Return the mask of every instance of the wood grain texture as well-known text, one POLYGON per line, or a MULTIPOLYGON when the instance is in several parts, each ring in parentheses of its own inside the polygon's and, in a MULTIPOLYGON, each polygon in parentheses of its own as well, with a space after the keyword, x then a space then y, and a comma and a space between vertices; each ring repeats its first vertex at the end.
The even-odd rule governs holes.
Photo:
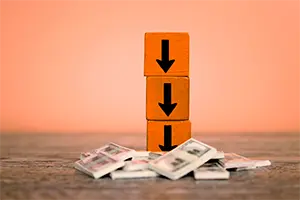
POLYGON ((76 171, 73 167, 73 163, 78 159, 80 152, 89 150, 100 146, 110 141, 138 150, 145 149, 146 140, 145 134, 135 135, 123 135, 119 134, 111 135, 100 134, 96 135, 55 135, 51 134, 35 135, 9 135, 1 134, 1 199, 5 200, 14 199, 46 199, 103 199, 112 200, 127 199, 146 200, 159 199, 172 200, 183 199, 187 200, 230 199, 254 199, 261 200, 268 199, 272 200, 281 199, 287 200, 292 199, 298 200, 300 187, 299 181, 300 177, 299 170, 300 165, 299 146, 299 134, 250 134, 238 135, 234 134, 212 135, 194 134, 193 137, 226 152, 234 152, 248 157, 260 159, 269 159, 273 164, 269 167, 231 173, 230 180, 214 181, 195 181, 193 177, 187 176, 177 181, 173 181, 163 178, 124 180, 112 180, 108 177, 96 180, 76 171))

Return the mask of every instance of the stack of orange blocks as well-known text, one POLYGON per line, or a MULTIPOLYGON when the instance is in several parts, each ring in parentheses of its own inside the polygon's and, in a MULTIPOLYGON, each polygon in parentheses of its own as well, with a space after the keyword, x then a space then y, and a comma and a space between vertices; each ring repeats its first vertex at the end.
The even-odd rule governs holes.
POLYGON ((145 40, 144 74, 146 77, 146 108, 147 130, 147 151, 170 151, 190 138, 191 138, 191 123, 189 119, 189 90, 190 83, 189 76, 189 33, 145 33, 145 40))

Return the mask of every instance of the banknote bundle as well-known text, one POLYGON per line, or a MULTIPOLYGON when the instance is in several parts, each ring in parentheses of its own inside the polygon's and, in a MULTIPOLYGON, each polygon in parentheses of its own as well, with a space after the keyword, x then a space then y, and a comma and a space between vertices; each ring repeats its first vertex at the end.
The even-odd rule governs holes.
POLYGON ((234 153, 225 153, 207 144, 201 142, 193 138, 191 138, 174 149, 168 152, 160 152, 138 151, 113 143, 112 142, 99 148, 87 152, 81 153, 80 158, 74 163, 74 168, 96 179, 103 177, 107 175, 113 180, 118 179, 151 178, 162 176, 172 180, 176 180, 192 174, 195 180, 230 179, 230 171, 237 171, 248 170, 271 165, 270 160, 253 160, 234 153))

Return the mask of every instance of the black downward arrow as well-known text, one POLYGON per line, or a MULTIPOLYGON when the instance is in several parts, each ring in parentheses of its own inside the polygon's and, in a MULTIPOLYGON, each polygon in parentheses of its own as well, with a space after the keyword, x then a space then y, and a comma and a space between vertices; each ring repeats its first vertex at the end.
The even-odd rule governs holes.
POLYGON ((172 126, 170 125, 164 125, 164 145, 159 145, 159 148, 163 151, 170 151, 175 148, 177 147, 177 145, 173 145, 172 147, 172 126))
POLYGON ((175 61, 173 58, 173 60, 169 60, 169 40, 162 40, 161 43, 161 60, 157 59, 156 60, 156 61, 160 66, 165 73, 169 72, 168 71, 175 61))
POLYGON ((169 116, 175 108, 177 105, 177 103, 173 103, 172 105, 171 100, 171 83, 164 83, 164 103, 158 103, 158 104, 167 116, 169 116))

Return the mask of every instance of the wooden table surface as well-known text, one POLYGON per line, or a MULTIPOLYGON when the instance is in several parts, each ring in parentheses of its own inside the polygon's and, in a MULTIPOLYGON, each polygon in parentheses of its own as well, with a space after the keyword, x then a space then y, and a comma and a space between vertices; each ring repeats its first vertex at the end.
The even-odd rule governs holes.
POLYGON ((232 172, 229 180, 196 181, 192 177, 188 176, 176 181, 172 181, 165 178, 137 179, 123 180, 112 180, 108 177, 96 180, 77 171, 73 167, 73 163, 78 159, 80 152, 87 151, 101 146, 110 141, 138 150, 145 150, 145 134, 128 135, 120 134, 76 134, 72 135, 38 134, 1 134, 1 200, 16 199, 35 199, 39 200, 46 199, 98 199, 117 200, 130 199, 143 200, 156 199, 175 200, 180 199, 191 200, 236 199, 251 200, 255 199, 260 200, 268 199, 273 200, 280 199, 284 200, 295 199, 299 200, 300 178, 299 133, 275 134, 194 134, 193 137, 208 144, 226 152, 234 152, 251 158, 262 159, 267 159, 273 162, 271 166, 248 171, 232 172))

